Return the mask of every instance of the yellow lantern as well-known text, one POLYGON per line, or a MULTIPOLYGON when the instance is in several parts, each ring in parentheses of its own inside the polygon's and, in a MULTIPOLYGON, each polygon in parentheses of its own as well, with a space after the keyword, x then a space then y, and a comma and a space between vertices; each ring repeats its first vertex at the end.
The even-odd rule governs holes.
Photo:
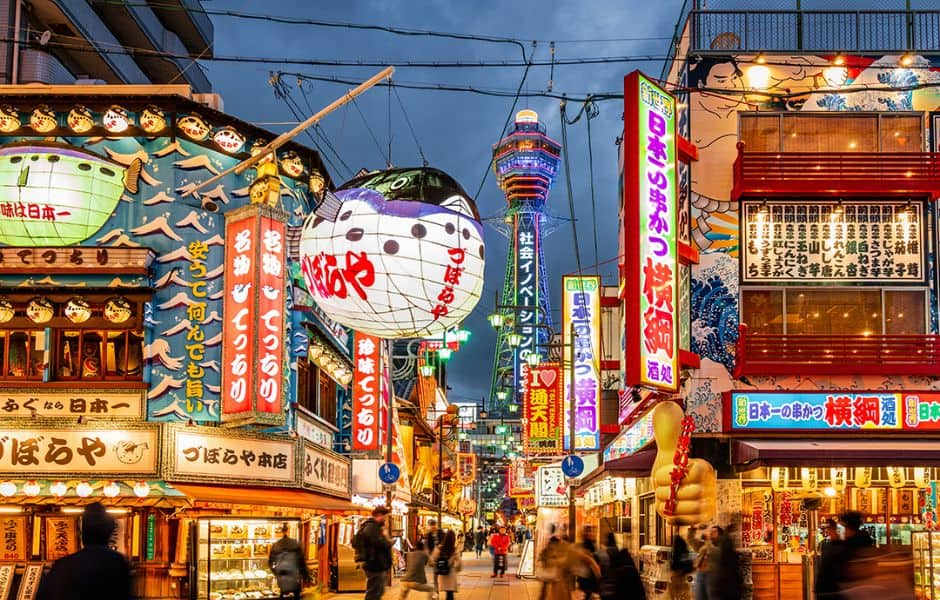
POLYGON ((785 467, 773 467, 771 470, 771 486, 773 491, 780 492, 785 491, 789 485, 789 469, 785 467))
POLYGON ((19 129, 22 125, 18 112, 11 105, 2 105, 0 108, 0 132, 5 133, 11 133, 19 129))
POLYGON ((906 474, 903 467, 888 467, 886 468, 889 484, 893 488, 902 488, 906 483, 906 474))
POLYGON ((842 467, 838 467, 836 468, 831 468, 830 472, 831 482, 831 487, 838 492, 845 491, 846 485, 847 469, 842 467))
POLYGON ((81 105, 77 105, 69 111, 67 118, 67 122, 70 129, 74 132, 80 134, 86 133, 94 127, 94 120, 91 111, 81 105))
POLYGON ((257 168, 257 177, 249 187, 249 193, 251 204, 265 204, 272 207, 277 206, 280 200, 280 193, 281 183, 275 163, 260 163, 257 168))
POLYGON ((818 487, 818 475, 815 469, 803 467, 801 470, 801 479, 802 489, 805 491, 816 491, 818 487))
POLYGON ((164 112, 156 106, 150 105, 143 110, 139 118, 141 127, 146 133, 154 134, 164 130, 167 124, 164 112))
POLYGON ((913 469, 914 479, 914 483, 916 488, 921 489, 927 488, 929 483, 928 470, 924 467, 916 467, 913 469))
POLYGON ((855 487, 863 489, 870 487, 872 482, 872 467, 856 467, 854 472, 855 478, 855 487))
POLYGON ((41 105, 32 112, 30 119, 30 127, 35 131, 39 133, 47 133, 53 131, 58 126, 55 112, 50 109, 47 105, 41 105))

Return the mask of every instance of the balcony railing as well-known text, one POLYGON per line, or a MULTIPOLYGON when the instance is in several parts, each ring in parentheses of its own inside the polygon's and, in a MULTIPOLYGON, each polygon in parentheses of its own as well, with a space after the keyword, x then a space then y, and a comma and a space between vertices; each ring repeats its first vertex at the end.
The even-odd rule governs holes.
POLYGON ((692 51, 697 53, 784 52, 887 54, 909 51, 918 54, 940 54, 940 10, 691 10, 690 17, 692 51))
POLYGON ((789 335, 749 333, 746 325, 740 325, 737 346, 735 377, 751 375, 881 375, 940 376, 940 335, 789 335))
POLYGON ((738 142, 738 153, 734 165, 733 199, 738 200, 742 197, 843 195, 850 196, 892 196, 896 197, 927 196, 933 201, 940 197, 940 154, 925 152, 899 153, 819 153, 797 152, 745 152, 744 143, 738 142))

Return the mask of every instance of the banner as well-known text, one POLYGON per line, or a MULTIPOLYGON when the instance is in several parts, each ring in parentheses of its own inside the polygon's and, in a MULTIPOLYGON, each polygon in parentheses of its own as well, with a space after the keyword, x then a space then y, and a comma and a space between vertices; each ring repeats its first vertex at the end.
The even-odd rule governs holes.
POLYGON ((458 482, 464 485, 472 484, 476 477, 476 470, 477 464, 476 459, 476 455, 472 453, 458 453, 457 478, 458 482))
POLYGON ((675 98, 636 70, 625 78, 624 138, 622 146, 624 154, 624 189, 622 237, 624 252, 621 286, 625 302, 626 348, 626 387, 642 385, 675 392, 678 385, 678 258, 676 234, 677 226, 676 137, 675 98))
POLYGON ((561 453, 562 422, 561 403, 563 392, 563 378, 561 366, 556 363, 543 363, 535 367, 524 365, 522 371, 524 412, 523 443, 525 454, 551 455, 561 453))
POLYGON ((375 450, 379 448, 379 425, 381 418, 379 411, 381 367, 381 342, 378 338, 356 331, 354 335, 354 348, 353 357, 354 367, 353 390, 353 450, 362 451, 375 450))
POLYGON ((564 378, 566 394, 564 412, 564 448, 570 448, 570 402, 574 397, 575 407, 575 450, 600 450, 600 409, 599 405, 600 389, 600 278, 596 276, 564 276, 563 281, 563 334, 564 344, 574 344, 574 388, 572 393, 571 369, 564 369, 564 378), (572 324, 576 338, 571 339, 572 324))

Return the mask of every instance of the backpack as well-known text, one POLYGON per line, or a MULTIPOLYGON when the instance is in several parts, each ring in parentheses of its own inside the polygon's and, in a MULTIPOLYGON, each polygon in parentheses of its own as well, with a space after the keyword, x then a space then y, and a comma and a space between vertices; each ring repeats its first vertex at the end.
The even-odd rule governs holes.
POLYGON ((451 567, 448 559, 442 557, 438 558, 435 564, 435 575, 449 575, 451 567))
POLYGON ((300 566, 295 552, 288 552, 278 554, 274 563, 274 571, 278 587, 282 593, 299 593, 302 587, 300 566))
POLYGON ((372 558, 373 550, 367 543, 367 537, 364 532, 364 530, 368 524, 368 521, 363 523, 353 537, 351 545, 354 551, 355 559, 356 562, 367 562, 372 558))

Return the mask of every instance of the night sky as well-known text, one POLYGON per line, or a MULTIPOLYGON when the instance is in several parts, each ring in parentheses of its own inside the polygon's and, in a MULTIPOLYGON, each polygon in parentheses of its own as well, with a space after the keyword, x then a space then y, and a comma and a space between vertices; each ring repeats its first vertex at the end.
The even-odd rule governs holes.
MULTIPOLYGON (((519 1, 459 2, 455 0, 391 2, 385 0, 330 2, 288 1, 203 1, 208 10, 230 10, 386 26, 511 37, 526 41, 539 40, 534 59, 549 60, 549 41, 556 40, 556 59, 610 56, 665 55, 681 6, 681 0, 665 0, 653 3, 593 0, 589 2, 519 1), (566 40, 617 40, 602 43, 566 40)), ((260 56, 328 60, 399 61, 444 61, 521 60, 519 46, 286 24, 214 16, 216 55, 260 56)), ((398 89, 399 94, 429 164, 453 175, 474 196, 489 165, 492 150, 514 100, 454 92, 398 89)), ((592 122, 598 251, 595 256, 585 118, 568 128, 568 149, 582 263, 585 273, 600 272, 606 284, 616 284, 618 207, 616 138, 622 133, 622 102, 598 102, 600 113, 592 122)), ((279 133, 296 122, 284 100, 276 98, 268 79, 273 70, 365 80, 380 68, 322 67, 205 62, 206 70, 216 92, 222 95, 226 112, 279 133)), ((504 276, 507 242, 495 229, 486 225, 487 262, 485 295, 465 326, 473 332, 470 342, 451 361, 449 381, 451 402, 475 402, 488 392, 496 336, 484 317, 492 310, 504 276)), ((387 88, 375 88, 357 101, 369 127, 352 104, 333 113, 320 126, 352 173, 329 151, 325 156, 333 162, 330 173, 334 181, 341 184, 361 168, 380 169, 386 166, 389 97, 387 88)), ((555 66, 554 91, 582 97, 587 93, 622 92, 623 76, 637 67, 658 78, 663 60, 648 62, 555 66)), ((525 68, 397 68, 394 80, 402 82, 426 82, 516 91, 525 68)), ((570 222, 562 221, 545 243, 554 327, 559 330, 561 275, 577 270, 570 222)), ((422 164, 396 96, 391 95, 391 162, 399 167, 422 164)), ((307 117, 338 97, 350 86, 319 82, 304 82, 305 99, 294 76, 284 75, 282 80, 307 117)), ((559 100, 545 98, 520 99, 516 108, 536 109, 550 136, 561 142, 559 100)), ((506 204, 491 171, 476 202, 483 218, 496 215, 506 204)), ((549 198, 551 213, 568 218, 568 202, 563 167, 549 198)), ((523 89, 530 92, 547 90, 550 68, 532 66, 523 89)), ((569 116, 576 114, 581 104, 569 103, 569 116)), ((296 141, 313 147, 311 139, 303 134, 296 141)))

